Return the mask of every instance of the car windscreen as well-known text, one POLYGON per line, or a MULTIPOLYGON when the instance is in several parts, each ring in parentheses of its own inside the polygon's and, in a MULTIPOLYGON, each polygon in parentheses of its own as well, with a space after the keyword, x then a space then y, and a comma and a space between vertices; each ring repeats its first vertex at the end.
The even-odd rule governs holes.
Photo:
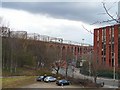
POLYGON ((38 78, 43 78, 45 76, 41 76, 38 78))
POLYGON ((61 80, 58 82, 68 82, 65 80, 61 80))

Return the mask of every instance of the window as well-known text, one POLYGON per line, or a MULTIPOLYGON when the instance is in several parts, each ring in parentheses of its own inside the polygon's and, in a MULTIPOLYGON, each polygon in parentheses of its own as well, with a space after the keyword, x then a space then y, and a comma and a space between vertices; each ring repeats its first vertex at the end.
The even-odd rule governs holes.
POLYGON ((102 29, 102 36, 104 36, 104 29, 102 29))
POLYGON ((114 27, 112 27, 112 37, 114 37, 114 27))
POLYGON ((112 44, 112 52, 114 52, 114 44, 112 44))
POLYGON ((111 37, 111 28, 109 28, 109 34, 111 37))
POLYGON ((109 30, 109 42, 111 42, 111 27, 109 30))
POLYGON ((106 27, 104 30, 104 35, 106 38, 106 27))
POLYGON ((104 41, 104 37, 102 35, 102 43, 104 41))
POLYGON ((80 51, 79 46, 78 48, 78 54, 80 51))
POLYGON ((102 31, 102 42, 106 41, 106 28, 103 28, 102 31))
POLYGON ((97 32, 97 36, 99 36, 99 29, 97 32))
POLYGON ((99 36, 97 36, 97 41, 99 41, 99 36))
POLYGON ((114 53, 112 51, 112 57, 114 57, 114 53))
POLYGON ((106 55, 106 48, 104 48, 104 55, 106 55))
POLYGON ((104 41, 106 41, 106 37, 104 37, 104 41))
POLYGON ((99 41, 99 29, 97 32, 97 41, 99 41))
POLYGON ((111 42, 114 43, 114 37, 112 37, 111 42))
POLYGON ((106 28, 104 28, 104 41, 106 41, 106 28))
POLYGON ((102 50, 102 54, 103 56, 103 52, 102 50))

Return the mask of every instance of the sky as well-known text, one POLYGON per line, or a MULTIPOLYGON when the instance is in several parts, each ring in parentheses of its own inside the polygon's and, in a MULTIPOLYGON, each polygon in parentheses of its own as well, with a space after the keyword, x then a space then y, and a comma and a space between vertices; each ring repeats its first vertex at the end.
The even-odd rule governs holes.
MULTIPOLYGON (((9 26, 13 30, 17 31, 18 30, 22 31, 26 31, 29 33, 37 33, 41 35, 45 35, 53 37, 63 38, 65 40, 69 40, 81 43, 83 43, 82 39, 84 39, 84 43, 93 44, 93 34, 92 34, 86 30, 93 32, 94 28, 97 28, 112 24, 112 25, 116 22, 108 23, 101 23, 103 24, 98 23, 94 24, 92 23, 100 21, 99 22, 111 19, 108 15, 105 14, 105 11, 103 7, 101 2, 95 2, 97 1, 91 2, 82 2, 84 1, 78 2, 67 2, 69 1, 64 2, 58 1, 60 2, 54 2, 56 1, 51 2, 45 1, 47 2, 41 2, 37 1, 31 2, 9 2, 9 0, 2 2, 0 10, 0 17, 3 17, 2 24, 9 26)), ((110 8, 109 12, 116 18, 118 10, 118 5, 117 1, 113 2, 108 2, 107 0, 106 5, 106 6, 108 9, 110 8)))

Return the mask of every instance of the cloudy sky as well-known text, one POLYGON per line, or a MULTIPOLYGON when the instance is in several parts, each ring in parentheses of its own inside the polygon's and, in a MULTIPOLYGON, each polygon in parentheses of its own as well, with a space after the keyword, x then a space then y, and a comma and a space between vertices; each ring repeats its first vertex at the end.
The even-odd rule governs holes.
MULTIPOLYGON (((11 2, 5 1, 7 2, 2 2, 2 8, 0 8, 0 16, 3 17, 3 21, 2 23, 9 25, 9 27, 13 29, 14 30, 21 30, 26 31, 29 33, 38 33, 42 35, 46 35, 54 37, 62 38, 65 40, 69 40, 78 42, 82 43, 82 39, 84 38, 85 39, 84 43, 85 43, 93 44, 93 35, 89 32, 82 27, 84 27, 90 31, 93 32, 93 29, 102 26, 108 25, 109 23, 99 24, 98 23, 93 25, 90 25, 93 23, 99 21, 104 21, 110 19, 110 18, 108 15, 104 14, 105 12, 101 2, 11 2)), ((110 8, 109 12, 116 18, 116 14, 118 11, 118 0, 114 2, 106 2, 106 6, 108 9, 110 8)), ((110 24, 114 24, 115 22, 110 23, 110 24)))

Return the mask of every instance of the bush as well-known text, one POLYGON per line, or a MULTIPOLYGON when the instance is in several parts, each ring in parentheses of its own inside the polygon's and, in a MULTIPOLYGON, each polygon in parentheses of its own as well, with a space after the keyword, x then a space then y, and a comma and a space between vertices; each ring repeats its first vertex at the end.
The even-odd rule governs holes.
MULTIPOLYGON (((96 72, 98 77, 113 78, 113 71, 111 70, 99 70, 96 72)), ((84 69, 83 67, 81 70, 81 73, 85 75, 89 75, 89 71, 84 69)), ((119 70, 116 74, 116 79, 120 79, 120 72, 119 70)), ((94 75, 92 74, 91 74, 92 76, 94 75)))
POLYGON ((98 75, 96 76, 103 77, 113 78, 113 72, 105 70, 103 71, 98 71, 98 75))
MULTIPOLYGON (((97 75, 99 76, 97 77, 104 77, 109 78, 113 78, 113 71, 111 70, 99 70, 97 75)), ((115 79, 120 79, 120 72, 117 72, 115 77, 117 78, 115 79)))
POLYGON ((52 75, 51 71, 45 68, 38 69, 36 70, 37 69, 25 68, 17 68, 17 72, 16 73, 14 72, 12 73, 6 70, 3 70, 2 73, 3 76, 37 76, 46 74, 47 75, 52 75))

